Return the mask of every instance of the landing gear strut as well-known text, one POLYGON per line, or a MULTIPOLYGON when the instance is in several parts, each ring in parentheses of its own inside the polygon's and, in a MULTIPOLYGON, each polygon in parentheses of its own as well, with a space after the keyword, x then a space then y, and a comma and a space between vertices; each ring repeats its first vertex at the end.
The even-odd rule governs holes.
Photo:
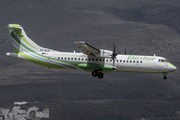
POLYGON ((167 79, 167 75, 166 77, 167 73, 163 73, 164 77, 163 75, 163 79, 167 79))
POLYGON ((96 69, 92 72, 92 76, 96 77, 97 75, 98 77, 98 78, 102 79, 104 75, 103 74, 101 71, 101 69, 96 69))

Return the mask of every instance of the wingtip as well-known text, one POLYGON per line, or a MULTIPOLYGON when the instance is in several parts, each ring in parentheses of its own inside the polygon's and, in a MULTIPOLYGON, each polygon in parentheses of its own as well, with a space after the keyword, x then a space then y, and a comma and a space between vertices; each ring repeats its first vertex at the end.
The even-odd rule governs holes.
POLYGON ((73 42, 76 44, 85 43, 84 41, 75 41, 77 42, 73 42))

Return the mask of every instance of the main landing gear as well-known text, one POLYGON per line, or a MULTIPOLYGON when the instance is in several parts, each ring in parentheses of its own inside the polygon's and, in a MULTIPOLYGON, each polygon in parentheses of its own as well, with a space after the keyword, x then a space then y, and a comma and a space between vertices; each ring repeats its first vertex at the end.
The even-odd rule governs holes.
POLYGON ((104 75, 101 71, 101 69, 96 69, 92 72, 92 76, 96 77, 97 75, 98 77, 98 78, 102 79, 104 75))
POLYGON ((163 78, 163 79, 167 79, 167 75, 166 77, 167 73, 161 73, 164 75, 163 78))

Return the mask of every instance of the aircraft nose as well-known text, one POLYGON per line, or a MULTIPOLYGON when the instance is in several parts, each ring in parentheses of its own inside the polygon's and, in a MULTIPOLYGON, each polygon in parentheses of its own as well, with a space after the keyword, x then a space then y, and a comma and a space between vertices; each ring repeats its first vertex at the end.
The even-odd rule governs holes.
POLYGON ((170 69, 174 71, 177 69, 176 66, 172 65, 174 64, 169 63, 167 64, 169 68, 170 69))
POLYGON ((174 66, 173 69, 174 70, 178 69, 174 66))
POLYGON ((170 69, 171 69, 175 71, 177 69, 176 66, 172 65, 170 69))

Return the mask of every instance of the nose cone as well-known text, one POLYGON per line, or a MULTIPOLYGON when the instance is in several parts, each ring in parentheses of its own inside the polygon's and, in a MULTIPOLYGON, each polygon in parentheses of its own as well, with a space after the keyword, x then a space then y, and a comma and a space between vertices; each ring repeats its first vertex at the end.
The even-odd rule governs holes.
POLYGON ((177 69, 175 65, 174 67, 174 65, 170 63, 169 65, 171 70, 175 71, 177 69))
POLYGON ((175 71, 177 68, 174 66, 172 69, 175 71))

